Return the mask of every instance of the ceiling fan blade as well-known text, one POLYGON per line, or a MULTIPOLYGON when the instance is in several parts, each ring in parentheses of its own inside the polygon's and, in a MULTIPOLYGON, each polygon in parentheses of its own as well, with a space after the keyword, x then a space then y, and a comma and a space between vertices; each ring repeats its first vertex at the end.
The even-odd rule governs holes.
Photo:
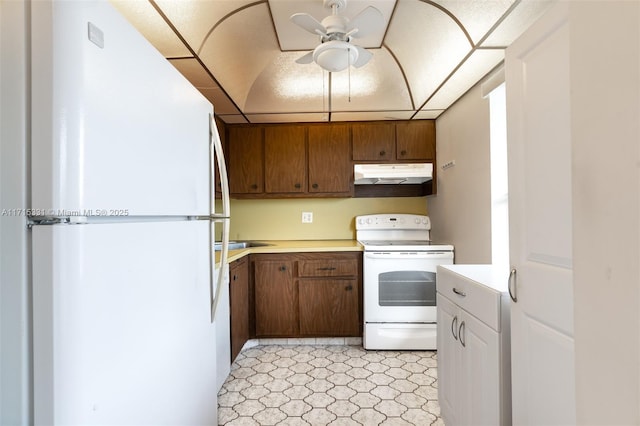
POLYGON ((347 32, 354 30, 358 30, 351 36, 354 38, 360 38, 368 36, 381 28, 384 23, 382 13, 376 8, 372 6, 368 6, 357 15, 351 19, 347 27, 347 32))
POLYGON ((309 64, 313 62, 313 51, 311 51, 297 59, 295 62, 299 64, 309 64))
POLYGON ((317 34, 322 35, 327 34, 324 26, 314 18, 310 15, 305 13, 296 13, 291 16, 290 19, 292 22, 304 29, 313 34, 317 34))
POLYGON ((352 45, 358 52, 358 56, 356 61, 352 64, 355 68, 359 68, 363 66, 368 63, 371 58, 372 58, 373 54, 360 46, 352 45))

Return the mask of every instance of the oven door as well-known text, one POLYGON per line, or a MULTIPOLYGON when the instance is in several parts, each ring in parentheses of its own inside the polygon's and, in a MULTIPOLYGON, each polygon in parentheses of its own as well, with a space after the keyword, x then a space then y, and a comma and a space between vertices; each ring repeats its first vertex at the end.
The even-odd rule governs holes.
POLYGON ((449 252, 364 252, 364 322, 387 323, 395 323, 416 322, 435 323, 437 315, 436 308, 436 269, 438 265, 453 263, 453 253, 449 252))

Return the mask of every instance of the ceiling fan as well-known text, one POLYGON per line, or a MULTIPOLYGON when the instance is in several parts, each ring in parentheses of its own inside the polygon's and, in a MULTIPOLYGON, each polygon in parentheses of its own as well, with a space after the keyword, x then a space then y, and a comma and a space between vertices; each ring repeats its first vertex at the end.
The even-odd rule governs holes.
POLYGON ((369 6, 351 19, 338 14, 338 10, 346 8, 347 0, 323 0, 324 7, 331 9, 332 14, 326 17, 320 22, 307 13, 294 13, 290 18, 292 22, 311 33, 319 35, 321 43, 312 51, 297 59, 295 63, 306 64, 314 62, 327 71, 334 72, 342 71, 351 65, 357 68, 361 67, 367 63, 373 55, 362 47, 352 44, 351 39, 365 37, 380 28, 383 23, 382 13, 375 7, 369 6))

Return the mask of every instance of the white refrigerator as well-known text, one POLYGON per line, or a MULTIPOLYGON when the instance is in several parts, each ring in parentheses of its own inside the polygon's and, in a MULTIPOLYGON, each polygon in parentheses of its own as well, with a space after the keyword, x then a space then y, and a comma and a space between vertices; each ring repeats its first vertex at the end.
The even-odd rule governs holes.
MULTIPOLYGON (((214 315, 220 289, 212 242, 218 222, 224 227, 223 240, 228 241, 228 191, 224 199, 224 213, 215 215, 213 163, 217 161, 226 188, 226 172, 211 104, 184 78, 106 1, 32 1, 31 6, 31 205, 28 212, 31 222, 33 322, 33 406, 35 424, 130 425, 217 425, 216 338, 214 315)), ((224 249, 220 263, 226 262, 224 249)))

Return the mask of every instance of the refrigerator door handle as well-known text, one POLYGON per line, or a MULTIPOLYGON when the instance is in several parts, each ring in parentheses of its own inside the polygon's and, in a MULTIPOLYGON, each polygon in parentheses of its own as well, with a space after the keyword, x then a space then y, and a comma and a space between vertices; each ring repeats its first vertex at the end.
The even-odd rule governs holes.
POLYGON ((210 203, 212 216, 230 218, 230 202, 229 187, 226 164, 222 145, 216 125, 214 116, 210 113, 210 151, 211 189, 211 198, 210 203), (222 214, 216 215, 214 211, 215 199, 215 189, 213 176, 215 172, 215 165, 217 161, 219 177, 220 177, 222 198, 222 214))
MULTIPOLYGON (((224 284, 224 278, 225 266, 228 260, 228 251, 230 219, 230 202, 229 189, 226 166, 222 145, 213 114, 209 114, 210 130, 210 162, 211 188, 210 213, 212 218, 218 222, 222 222, 222 241, 220 255, 220 266, 216 283, 215 296, 213 289, 213 279, 210 285, 211 287, 211 322, 215 321, 215 316, 221 293, 222 288, 224 284), (222 200, 222 214, 218 215, 214 214, 215 197, 215 191, 214 178, 216 159, 221 184, 222 200)), ((214 241, 210 241, 210 245, 212 264, 212 272, 215 272, 215 262, 214 241)), ((213 232, 210 232, 211 237, 213 240, 213 232)))

